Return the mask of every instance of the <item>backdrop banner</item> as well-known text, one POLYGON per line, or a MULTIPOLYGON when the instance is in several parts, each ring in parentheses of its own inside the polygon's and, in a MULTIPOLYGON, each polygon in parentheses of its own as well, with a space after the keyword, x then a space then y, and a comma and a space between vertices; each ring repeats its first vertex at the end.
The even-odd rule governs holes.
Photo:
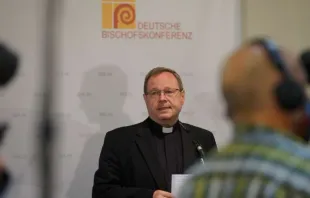
MULTIPOLYGON (((143 121, 148 116, 143 99, 143 81, 147 72, 157 66, 164 66, 174 69, 181 75, 185 87, 186 99, 180 120, 212 131, 220 148, 228 143, 231 138, 230 126, 225 117, 225 110, 219 90, 219 80, 221 64, 230 51, 240 43, 240 16, 239 0, 100 0, 80 0, 76 1, 64 1, 59 17, 61 28, 58 35, 60 60, 56 74, 57 88, 57 106, 55 116, 58 130, 55 173, 56 180, 54 185, 57 198, 91 198, 94 171, 97 169, 99 156, 106 132, 115 128, 143 121)), ((11 86, 1 91, 0 120, 10 122, 10 127, 1 150, 13 176, 13 181, 8 198, 35 198, 42 185, 38 180, 38 159, 36 143, 38 139, 37 124, 42 86, 42 31, 43 6, 40 0, 19 1, 15 0, 1 0, 0 5, 0 40, 4 40, 21 55, 21 69, 11 86)))

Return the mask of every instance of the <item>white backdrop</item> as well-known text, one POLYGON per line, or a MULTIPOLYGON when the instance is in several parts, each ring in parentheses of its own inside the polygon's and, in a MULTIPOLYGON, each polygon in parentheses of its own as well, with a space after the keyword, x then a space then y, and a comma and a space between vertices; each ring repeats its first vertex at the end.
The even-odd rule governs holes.
MULTIPOLYGON (((214 134, 219 147, 225 145, 231 138, 229 126, 225 119, 218 87, 219 65, 226 54, 240 42, 240 12, 238 0, 156 0, 136 0, 134 5, 136 9, 135 28, 130 25, 125 26, 134 29, 105 29, 117 20, 107 11, 102 14, 102 9, 107 10, 112 7, 102 5, 101 0, 66 0, 63 5, 61 27, 58 37, 59 41, 60 67, 56 74, 58 85, 58 104, 56 114, 60 131, 56 158, 58 163, 57 170, 56 194, 58 198, 90 198, 93 176, 106 131, 116 127, 140 122, 146 118, 146 111, 142 96, 144 75, 153 67, 161 65, 175 69, 183 79, 186 91, 186 102, 180 120, 211 130, 214 134), (159 29, 147 29, 151 23, 160 23, 159 29), (128 38, 107 38, 113 32, 128 38), (163 24, 169 25, 173 24, 173 29, 163 29, 163 24), (156 34, 158 38, 150 38, 156 34), (106 26, 102 27, 103 22, 106 26)), ((4 41, 21 55, 21 71, 11 86, 0 92, 0 119, 12 123, 1 151, 13 175, 14 182, 9 194, 8 198, 34 198, 41 185, 36 179, 37 161, 35 144, 37 139, 36 118, 39 109, 40 89, 42 79, 40 72, 42 57, 42 28, 43 6, 40 0, 0 0, 0 40, 4 41)))

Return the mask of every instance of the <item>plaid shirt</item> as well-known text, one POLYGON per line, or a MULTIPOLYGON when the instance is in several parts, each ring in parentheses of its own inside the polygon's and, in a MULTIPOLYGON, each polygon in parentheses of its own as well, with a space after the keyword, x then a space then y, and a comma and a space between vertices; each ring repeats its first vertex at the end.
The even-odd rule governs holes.
POLYGON ((205 165, 195 165, 187 172, 193 176, 183 185, 177 198, 272 198, 289 198, 310 197, 310 149, 294 136, 287 135, 284 132, 280 133, 269 128, 259 127, 249 127, 241 129, 236 129, 236 136, 230 145, 216 153, 212 153, 207 157, 205 165))

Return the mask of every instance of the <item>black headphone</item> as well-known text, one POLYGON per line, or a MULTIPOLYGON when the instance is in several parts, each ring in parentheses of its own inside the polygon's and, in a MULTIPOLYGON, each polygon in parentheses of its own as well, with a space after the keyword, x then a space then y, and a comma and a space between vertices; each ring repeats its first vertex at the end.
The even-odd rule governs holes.
POLYGON ((290 111, 296 110, 298 108, 303 108, 306 102, 306 95, 305 91, 301 85, 295 81, 295 80, 288 69, 287 65, 280 55, 280 51, 272 40, 264 38, 264 39, 260 38, 258 39, 254 39, 252 42, 253 45, 259 45, 263 47, 266 51, 268 55, 270 60, 277 68, 282 74, 283 80, 275 87, 274 92, 280 106, 282 108, 285 110, 290 111))

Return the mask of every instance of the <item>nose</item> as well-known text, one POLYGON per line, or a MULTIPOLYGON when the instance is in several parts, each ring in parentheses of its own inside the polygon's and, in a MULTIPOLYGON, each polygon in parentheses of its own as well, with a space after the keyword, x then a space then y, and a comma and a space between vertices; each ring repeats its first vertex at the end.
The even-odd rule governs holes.
POLYGON ((166 101, 166 97, 164 93, 165 92, 161 92, 159 96, 159 100, 162 101, 166 101))

